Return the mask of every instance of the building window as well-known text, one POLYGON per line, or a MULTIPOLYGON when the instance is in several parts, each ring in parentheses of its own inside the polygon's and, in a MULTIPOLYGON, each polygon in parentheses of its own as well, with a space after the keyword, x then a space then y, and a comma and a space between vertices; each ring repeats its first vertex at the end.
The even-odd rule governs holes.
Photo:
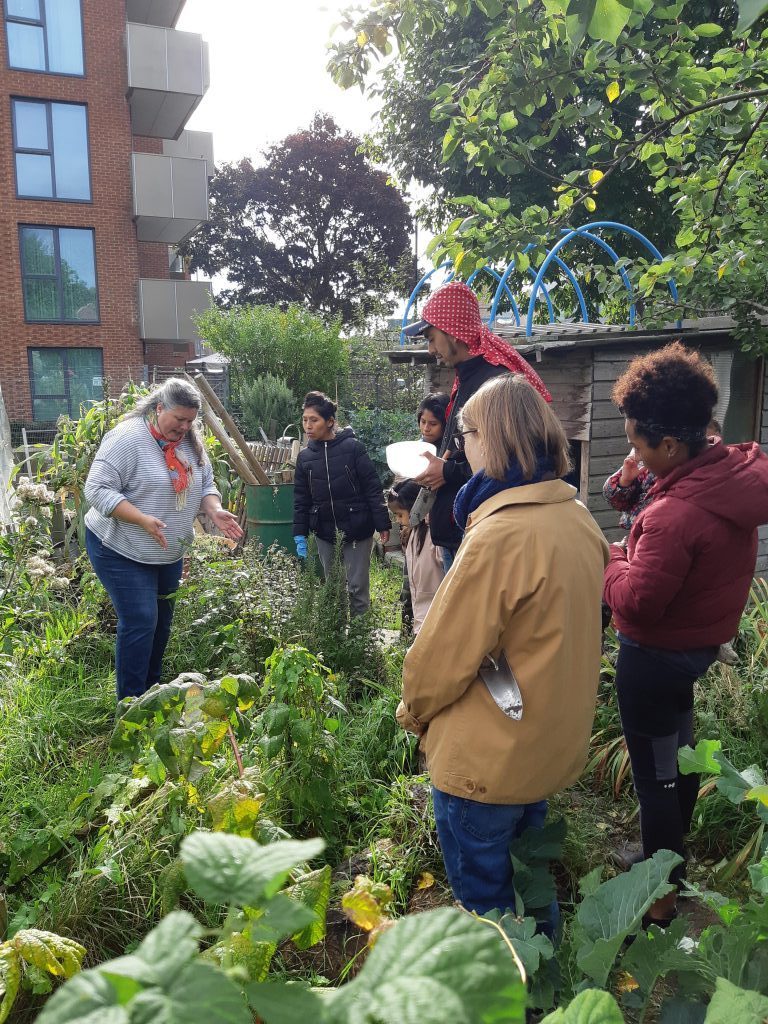
POLYGON ((96 323, 99 319, 94 234, 93 230, 39 226, 22 226, 20 230, 20 244, 25 317, 28 322, 83 322, 96 323))
POLYGON ((30 348, 28 352, 33 419, 37 421, 55 421, 61 414, 78 418, 84 405, 101 400, 103 396, 103 354, 101 349, 91 348, 30 348))
POLYGON ((80 76, 84 75, 83 39, 80 0, 5 0, 5 8, 9 66, 13 68, 80 76))
POLYGON ((91 201, 88 143, 87 110, 84 105, 23 99, 12 99, 12 111, 17 191, 19 197, 53 199, 75 201, 91 201))

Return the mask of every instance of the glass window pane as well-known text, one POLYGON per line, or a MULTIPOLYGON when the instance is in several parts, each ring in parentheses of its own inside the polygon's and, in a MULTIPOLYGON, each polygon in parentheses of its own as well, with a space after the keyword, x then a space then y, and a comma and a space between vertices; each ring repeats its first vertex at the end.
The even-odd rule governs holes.
POLYGON ((33 419, 37 422, 54 422, 62 415, 68 415, 67 402, 66 398, 56 399, 50 399, 36 399, 33 403, 33 419))
POLYGON ((19 196, 48 197, 53 197, 53 187, 51 169, 51 160, 49 156, 25 154, 16 154, 17 190, 19 196))
POLYGON ((11 22, 7 22, 7 31, 9 55, 9 65, 14 68, 45 71, 45 49, 43 31, 42 27, 11 22))
POLYGON ((21 232, 23 269, 23 275, 46 275, 55 276, 56 271, 55 264, 54 234, 53 229, 25 227, 21 232))
POLYGON ((63 199, 90 200, 90 183, 89 176, 86 107, 72 104, 51 104, 54 160, 57 198, 63 199))
POLYGON ((25 316, 28 321, 57 321, 61 320, 58 304, 58 290, 55 281, 41 280, 26 280, 24 284, 24 294, 25 316))
POLYGON ((67 368, 66 373, 70 398, 70 414, 75 417, 79 417, 83 404, 99 401, 103 398, 103 378, 102 353, 100 349, 69 349, 66 353, 67 368))
POLYGON ((41 20, 40 0, 7 0, 7 13, 10 18, 14 16, 25 18, 32 20, 41 20))
POLYGON ((31 363, 33 383, 33 391, 36 396, 63 396, 65 393, 63 353, 59 350, 35 349, 31 351, 31 363))
POLYGON ((13 100, 13 112, 16 137, 16 149, 28 149, 49 150, 48 128, 45 102, 37 102, 13 100))
POLYGON ((48 50, 49 70, 53 72, 80 75, 84 73, 80 0, 46 0, 46 19, 48 50))
POLYGON ((98 307, 93 233, 89 230, 73 229, 60 229, 59 237, 64 320, 98 321, 98 307))

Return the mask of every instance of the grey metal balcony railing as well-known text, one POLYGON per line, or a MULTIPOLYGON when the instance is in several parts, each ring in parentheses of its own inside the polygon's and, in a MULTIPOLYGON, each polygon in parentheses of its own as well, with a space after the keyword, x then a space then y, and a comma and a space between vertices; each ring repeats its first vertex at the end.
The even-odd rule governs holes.
POLYGON ((128 21, 166 27, 174 27, 183 8, 186 0, 126 0, 126 15, 128 21))
POLYGON ((139 322, 140 336, 143 340, 172 341, 196 340, 199 336, 192 320, 193 314, 202 312, 212 304, 211 282, 150 279, 140 279, 139 284, 139 322))
POLYGON ((132 153, 134 213, 139 241, 158 242, 175 245, 187 238, 201 223, 208 220, 208 183, 206 160, 147 153, 132 153))

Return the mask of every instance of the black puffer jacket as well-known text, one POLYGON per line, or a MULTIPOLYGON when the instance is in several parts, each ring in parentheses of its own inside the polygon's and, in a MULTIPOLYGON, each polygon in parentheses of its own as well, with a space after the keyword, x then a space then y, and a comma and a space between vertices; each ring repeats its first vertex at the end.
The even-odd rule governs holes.
POLYGON ((321 539, 334 543, 336 530, 340 530, 348 542, 369 539, 375 530, 384 531, 391 529, 390 517, 384 500, 382 486, 375 469, 362 444, 356 438, 352 429, 348 426, 328 442, 312 440, 298 456, 295 477, 293 534, 306 537, 311 532, 321 539))
POLYGON ((453 518, 453 505, 458 491, 473 475, 465 455, 456 449, 454 440, 458 435, 460 412, 464 405, 486 381, 508 372, 506 367, 489 364, 479 355, 457 365, 456 369, 459 385, 444 434, 440 454, 451 452, 451 457, 445 462, 444 471, 445 484, 438 489, 430 514, 430 531, 433 545, 456 550, 464 536, 453 518))

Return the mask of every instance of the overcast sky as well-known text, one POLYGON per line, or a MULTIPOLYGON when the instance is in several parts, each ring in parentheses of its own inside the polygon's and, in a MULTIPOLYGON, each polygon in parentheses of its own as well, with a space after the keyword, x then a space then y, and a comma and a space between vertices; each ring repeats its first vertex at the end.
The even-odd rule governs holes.
POLYGON ((341 127, 359 135, 370 129, 375 107, 361 96, 359 89, 341 90, 334 84, 325 69, 330 31, 347 0, 328 0, 318 3, 302 0, 186 0, 177 28, 201 33, 210 45, 211 87, 188 124, 190 129, 213 131, 216 163, 235 160, 244 156, 258 157, 264 147, 307 125, 316 111, 331 113, 341 127))

